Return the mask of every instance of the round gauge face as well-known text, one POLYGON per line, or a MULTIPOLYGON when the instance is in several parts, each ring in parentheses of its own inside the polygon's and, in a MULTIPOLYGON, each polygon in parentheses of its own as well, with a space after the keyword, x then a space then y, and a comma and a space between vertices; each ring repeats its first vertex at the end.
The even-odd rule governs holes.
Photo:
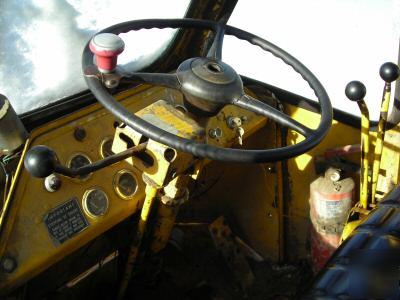
POLYGON ((107 196, 105 192, 99 189, 92 189, 85 192, 85 193, 83 201, 83 205, 85 212, 89 215, 93 217, 99 217, 104 215, 107 213, 109 205, 109 201, 107 196))
POLYGON ((103 159, 110 156, 114 154, 114 153, 112 150, 113 139, 110 137, 106 138, 101 142, 100 150, 100 153, 103 159))
MULTIPOLYGON (((89 164, 91 163, 91 161, 88 156, 87 156, 83 154, 75 154, 70 160, 68 164, 68 167, 74 169, 76 169, 89 164)), ((89 178, 90 176, 90 174, 85 175, 79 176, 79 178, 83 180, 89 178)))
POLYGON ((138 185, 136 180, 133 174, 127 170, 123 170, 119 172, 116 175, 114 182, 114 187, 118 195, 123 198, 126 199, 132 198, 135 194, 137 190, 138 185))

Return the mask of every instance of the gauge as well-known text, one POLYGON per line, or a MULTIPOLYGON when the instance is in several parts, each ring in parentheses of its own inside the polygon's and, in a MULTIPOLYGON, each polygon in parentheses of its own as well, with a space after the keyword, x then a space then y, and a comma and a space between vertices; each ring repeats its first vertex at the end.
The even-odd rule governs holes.
MULTIPOLYGON (((90 158, 86 155, 81 153, 76 153, 78 154, 74 154, 70 160, 69 159, 68 167, 72 169, 76 169, 82 167, 91 163, 91 162, 90 158)), ((82 180, 84 180, 90 177, 91 174, 89 174, 80 176, 78 177, 82 180)))
POLYGON ((136 193, 138 185, 137 186, 137 181, 133 173, 127 170, 121 170, 115 175, 113 184, 116 192, 121 198, 126 199, 131 199, 136 193))
POLYGON ((96 188, 92 188, 94 189, 87 190, 84 195, 83 198, 83 207, 85 212, 90 216, 95 218, 98 217, 105 215, 107 213, 109 205, 109 201, 107 196, 105 192, 100 189, 96 188))
POLYGON ((113 139, 112 137, 108 137, 102 140, 100 147, 100 154, 102 158, 105 158, 110 156, 114 154, 114 153, 112 150, 113 139))

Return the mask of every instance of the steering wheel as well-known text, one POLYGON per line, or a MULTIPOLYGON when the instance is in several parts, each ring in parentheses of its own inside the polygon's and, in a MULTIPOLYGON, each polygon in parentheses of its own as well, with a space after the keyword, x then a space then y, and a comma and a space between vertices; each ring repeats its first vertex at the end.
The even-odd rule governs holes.
POLYGON ((145 19, 126 22, 114 25, 103 30, 98 33, 112 33, 116 35, 134 30, 157 28, 193 28, 214 31, 214 39, 206 57, 191 58, 182 62, 175 73, 152 73, 136 72, 125 74, 124 78, 136 82, 147 83, 180 90, 184 94, 185 104, 189 110, 208 116, 216 115, 225 105, 232 104, 264 116, 273 120, 281 125, 292 129, 304 136, 304 140, 294 145, 264 150, 248 150, 217 147, 180 137, 155 126, 138 117, 131 113, 118 102, 114 98, 103 85, 100 72, 94 64, 93 54, 90 49, 90 41, 83 50, 82 67, 88 87, 101 104, 117 118, 140 133, 147 137, 177 150, 190 153, 196 157, 207 158, 220 161, 260 163, 281 160, 296 156, 306 152, 320 143, 330 128, 332 120, 332 109, 330 100, 324 88, 317 78, 299 61, 283 50, 269 42, 255 35, 234 27, 212 21, 191 19, 145 19), (313 130, 293 119, 279 110, 248 95, 244 91, 241 78, 234 69, 222 61, 222 47, 225 34, 237 37, 261 48, 271 53, 289 65, 306 80, 314 92, 320 105, 320 122, 317 129, 313 130))

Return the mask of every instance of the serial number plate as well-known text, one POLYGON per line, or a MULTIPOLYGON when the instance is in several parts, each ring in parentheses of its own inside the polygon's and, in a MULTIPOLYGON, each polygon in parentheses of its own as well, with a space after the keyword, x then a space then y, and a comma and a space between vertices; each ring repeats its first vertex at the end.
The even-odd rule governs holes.
POLYGON ((44 216, 44 222, 46 226, 51 237, 56 244, 61 244, 71 238, 78 233, 85 229, 89 225, 82 212, 80 208, 76 198, 74 198, 52 209, 49 213, 44 216))

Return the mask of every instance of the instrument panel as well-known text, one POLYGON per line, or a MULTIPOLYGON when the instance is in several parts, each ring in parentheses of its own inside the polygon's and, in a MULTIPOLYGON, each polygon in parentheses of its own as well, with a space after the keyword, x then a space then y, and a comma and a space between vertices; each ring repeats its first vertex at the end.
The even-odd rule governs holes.
MULTIPOLYGON (((25 170, 21 159, 7 202, 9 207, 6 221, 1 229, 0 244, 0 258, 11 258, 16 264, 12 270, 0 270, 0 294, 20 285, 134 213, 141 207, 144 197, 144 186, 141 167, 133 166, 125 161, 120 162, 83 177, 73 179, 59 176, 60 184, 57 189, 49 190, 44 179, 31 177, 25 170)), ((114 117, 99 104, 94 104, 34 130, 31 134, 24 151, 36 145, 46 145, 54 150, 62 164, 76 168, 112 155, 113 138, 119 123, 114 117)), ((235 133, 223 120, 239 111, 247 123, 243 125, 247 136, 266 123, 265 119, 250 112, 228 106, 219 115, 210 120, 207 132, 218 128, 225 134, 216 138, 210 135, 207 142, 222 146, 235 141, 235 133)), ((117 95, 116 98, 132 112, 136 112, 148 106, 159 99, 180 99, 181 95, 177 92, 158 87, 150 87, 144 85, 117 95)))
MULTIPOLYGON (((6 223, 2 230, 0 242, 0 257, 11 257, 16 263, 16 268, 10 272, 0 272, 0 290, 2 291, 17 285, 34 276, 69 253, 118 223, 139 209, 144 196, 144 185, 141 179, 141 171, 122 161, 111 166, 88 175, 75 179, 59 176, 62 185, 53 193, 47 190, 43 179, 31 177, 20 164, 17 173, 18 177, 12 188, 12 194, 6 223)), ((101 159, 112 154, 111 148, 115 129, 115 118, 99 105, 95 104, 66 117, 55 121, 33 131, 28 142, 29 147, 44 144, 54 149, 61 163, 70 167, 79 167, 101 159)), ((131 92, 121 93, 118 98, 122 102, 130 100, 127 106, 134 112, 150 104, 153 100, 164 96, 163 90, 155 88, 148 90, 141 86, 135 90, 136 96, 131 92)))

